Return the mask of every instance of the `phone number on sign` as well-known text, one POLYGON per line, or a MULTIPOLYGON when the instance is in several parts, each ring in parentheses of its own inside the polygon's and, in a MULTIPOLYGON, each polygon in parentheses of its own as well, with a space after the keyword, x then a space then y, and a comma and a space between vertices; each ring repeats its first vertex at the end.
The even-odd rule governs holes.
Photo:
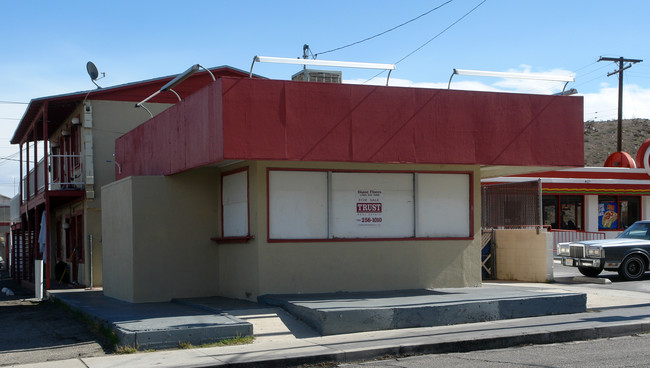
POLYGON ((362 223, 380 223, 382 222, 382 218, 376 217, 365 217, 361 218, 361 220, 362 223))

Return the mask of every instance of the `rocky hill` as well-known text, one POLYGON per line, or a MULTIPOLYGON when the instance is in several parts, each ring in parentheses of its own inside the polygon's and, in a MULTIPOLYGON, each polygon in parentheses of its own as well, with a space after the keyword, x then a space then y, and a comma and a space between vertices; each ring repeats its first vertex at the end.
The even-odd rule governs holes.
MULTIPOLYGON (((616 151, 617 141, 617 120, 610 120, 608 121, 588 121, 584 123, 584 144, 585 166, 589 166, 602 167, 610 154, 616 151)), ((628 119, 623 121, 622 147, 623 151, 629 153, 635 160, 639 146, 645 141, 650 138, 650 119, 628 119)))

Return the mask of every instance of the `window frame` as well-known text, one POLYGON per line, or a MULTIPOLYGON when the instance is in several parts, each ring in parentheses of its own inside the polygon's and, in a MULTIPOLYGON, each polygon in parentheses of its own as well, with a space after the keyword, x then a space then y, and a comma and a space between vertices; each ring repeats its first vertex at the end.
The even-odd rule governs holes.
POLYGON ((584 232, 586 227, 585 218, 586 214, 585 207, 585 195, 579 194, 542 194, 542 211, 544 211, 544 197, 557 197, 555 203, 555 223, 559 226, 555 227, 550 226, 553 230, 572 230, 584 232), (570 229, 562 228, 561 224, 562 220, 562 204, 563 206, 562 197, 581 197, 582 208, 580 221, 583 226, 579 229, 577 228, 579 224, 575 224, 576 228, 574 229, 570 229))
POLYGON ((243 167, 241 168, 221 173, 220 192, 221 234, 221 238, 215 238, 211 239, 219 242, 222 241, 234 240, 235 241, 244 239, 245 240, 252 238, 250 234, 250 182, 249 167, 243 167), (240 236, 225 236, 224 217, 224 179, 226 176, 238 174, 243 172, 247 173, 246 174, 246 230, 246 235, 240 236))
MULTIPOLYGON (((474 223, 474 171, 452 171, 448 170, 434 171, 408 170, 358 170, 336 169, 310 169, 296 168, 268 167, 266 170, 266 201, 267 233, 266 235, 268 243, 302 243, 357 242, 390 241, 396 241, 400 240, 404 241, 449 240, 473 240, 475 236, 474 223), (416 229, 413 237, 363 237, 333 238, 330 233, 327 238, 271 238, 270 219, 270 171, 297 171, 316 172, 339 173, 355 173, 364 174, 368 173, 391 174, 413 174, 414 184, 417 180, 417 174, 440 174, 467 175, 469 195, 468 196, 468 228, 468 236, 417 237, 418 210, 417 185, 414 185, 414 191, 413 195, 414 205, 413 218, 416 229)), ((328 202, 331 200, 331 183, 329 178, 327 185, 328 193, 328 202)), ((331 214, 331 204, 328 203, 328 218, 331 214)), ((329 224, 328 225, 328 231, 331 231, 329 224)))
POLYGON ((620 221, 621 215, 621 197, 631 197, 638 198, 638 218, 636 221, 643 219, 643 210, 642 197, 644 196, 638 195, 629 195, 625 194, 621 195, 617 194, 603 194, 598 196, 598 231, 623 231, 627 229, 622 226, 620 221), (618 225, 617 228, 601 228, 601 224, 599 212, 600 212, 600 201, 601 197, 613 197, 616 199, 617 211, 618 218, 617 221, 618 225))

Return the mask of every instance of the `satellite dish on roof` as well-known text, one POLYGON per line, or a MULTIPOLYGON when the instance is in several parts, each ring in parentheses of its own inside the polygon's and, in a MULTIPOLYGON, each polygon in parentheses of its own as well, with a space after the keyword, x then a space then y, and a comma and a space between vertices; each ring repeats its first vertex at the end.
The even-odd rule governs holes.
MULTIPOLYGON (((100 79, 102 79, 97 77, 99 77, 99 73, 97 68, 93 62, 89 61, 87 64, 87 70, 89 77, 90 75, 91 80, 97 87, 98 88, 102 88, 96 82, 96 80, 100 79)), ((104 77, 105 77, 105 73, 102 73, 102 78, 104 77)))

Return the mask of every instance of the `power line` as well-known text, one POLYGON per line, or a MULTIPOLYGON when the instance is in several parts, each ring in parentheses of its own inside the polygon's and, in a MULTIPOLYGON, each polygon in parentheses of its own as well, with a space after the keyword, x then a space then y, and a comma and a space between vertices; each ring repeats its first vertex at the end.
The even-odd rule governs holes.
MULTIPOLYGON (((580 74, 580 77, 583 77, 596 72, 602 69, 610 66, 612 64, 602 64, 601 66, 589 72, 582 74, 580 74)), ((578 77, 577 71, 584 69, 585 68, 582 68, 575 71, 574 72, 578 77)), ((598 63, 598 61, 597 61, 593 63, 598 63)), ((594 64, 590 64, 590 66, 592 65, 594 64)))
POLYGON ((25 105, 29 104, 28 102, 24 102, 8 101, 0 101, 0 103, 5 104, 25 104, 25 105))
POLYGON ((329 50, 321 52, 315 54, 314 57, 315 59, 318 55, 337 51, 349 47, 362 43, 380 36, 399 28, 416 20, 434 11, 439 9, 448 4, 454 0, 449 0, 444 3, 426 12, 419 15, 418 16, 398 25, 387 30, 377 34, 355 42, 339 47, 329 50))
POLYGON ((574 69, 574 73, 576 73, 581 70, 585 69, 593 65, 598 63, 597 59, 596 61, 593 62, 589 64, 579 68, 575 70, 574 69))
POLYGON ((437 38, 455 25, 470 14, 487 1, 488 0, 483 0, 482 2, 477 5, 469 11, 442 31, 430 39, 419 47, 396 62, 394 64, 398 64, 418 51, 437 38))
MULTIPOLYGON (((443 34, 470 14, 487 1, 488 0, 484 0, 454 22, 443 30, 430 39, 420 46, 411 52, 394 63, 394 64, 398 64, 417 52, 418 51, 443 34)), ((364 84, 376 77, 384 73, 386 71, 381 71, 363 83, 364 84)))
MULTIPOLYGON (((599 62, 597 61, 594 62, 573 71, 575 76, 576 80, 594 73, 604 68, 611 66, 613 64, 601 64, 601 66, 597 68, 583 74, 579 74, 576 72, 585 69, 599 62)), ((580 82, 572 85, 574 87, 579 87, 583 85, 587 84, 595 80, 603 78, 599 75, 595 77, 586 81, 580 80, 580 82)), ((550 88, 548 88, 540 86, 526 91, 526 92, 545 91, 554 91, 550 88)))

